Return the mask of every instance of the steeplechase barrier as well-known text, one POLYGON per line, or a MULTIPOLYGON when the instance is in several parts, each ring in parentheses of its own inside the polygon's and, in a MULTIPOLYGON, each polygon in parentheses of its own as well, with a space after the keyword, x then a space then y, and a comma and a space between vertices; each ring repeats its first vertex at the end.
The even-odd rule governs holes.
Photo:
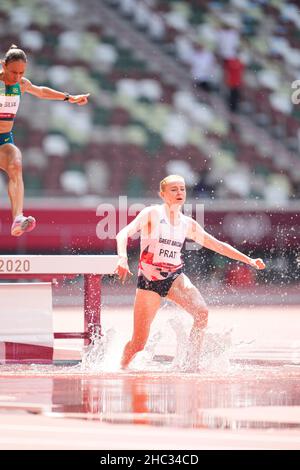
POLYGON ((21 360, 33 355, 40 360, 50 361, 54 352, 48 336, 53 334, 54 339, 70 338, 75 339, 84 339, 84 343, 88 345, 93 331, 101 332, 101 284, 102 276, 106 274, 113 274, 116 267, 118 257, 114 255, 6 255, 0 257, 0 279, 7 281, 14 279, 34 279, 40 282, 20 283, 0 282, 0 357, 17 361, 19 355, 21 360), (51 332, 51 326, 44 319, 52 313, 52 283, 59 278, 72 278, 82 274, 84 278, 84 332, 51 332), (31 327, 30 320, 35 324, 31 326, 36 328, 34 344, 23 344, 14 337, 14 325, 17 330, 17 323, 21 324, 21 331, 28 333, 31 327), (26 323, 26 316, 31 312, 37 317, 31 317, 26 323), (46 331, 43 332, 42 323, 46 331))

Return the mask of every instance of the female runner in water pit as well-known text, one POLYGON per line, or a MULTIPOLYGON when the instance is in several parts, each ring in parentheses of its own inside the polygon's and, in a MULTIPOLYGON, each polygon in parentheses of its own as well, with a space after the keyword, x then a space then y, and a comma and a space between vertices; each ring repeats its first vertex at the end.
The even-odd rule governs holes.
POLYGON ((235 260, 245 263, 256 269, 264 269, 265 265, 261 258, 253 259, 242 253, 230 245, 217 239, 208 233, 192 218, 184 215, 181 210, 186 198, 185 180, 179 175, 169 175, 160 182, 160 196, 163 201, 162 205, 154 205, 143 209, 136 218, 118 233, 117 240, 118 264, 115 272, 123 283, 128 275, 132 275, 128 266, 127 247, 128 238, 140 231, 141 243, 141 250, 139 263, 137 287, 134 305, 134 328, 131 340, 126 344, 121 362, 121 367, 126 368, 135 355, 144 348, 148 338, 152 322, 160 306, 161 298, 165 297, 184 309, 193 316, 193 323, 190 334, 190 341, 195 350, 200 350, 203 337, 203 331, 207 325, 208 319, 208 308, 201 294, 184 273, 181 252, 185 239, 189 239, 204 247, 235 260))

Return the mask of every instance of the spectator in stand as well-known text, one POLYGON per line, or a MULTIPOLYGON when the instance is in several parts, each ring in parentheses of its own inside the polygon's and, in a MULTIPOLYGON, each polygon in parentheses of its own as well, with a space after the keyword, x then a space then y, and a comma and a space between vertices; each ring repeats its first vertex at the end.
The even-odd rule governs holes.
POLYGON ((228 92, 228 104, 229 110, 235 113, 238 112, 241 94, 241 90, 243 82, 244 65, 238 55, 237 56, 227 59, 224 65, 224 79, 228 92))
POLYGON ((212 197, 216 188, 216 184, 213 183, 213 181, 210 181, 210 172, 208 169, 204 169, 199 173, 199 177, 197 182, 194 186, 193 189, 193 193, 192 193, 195 198, 207 198, 212 197))
POLYGON ((193 48, 187 61, 190 63, 192 77, 195 83, 195 86, 199 87, 205 91, 209 92, 213 90, 215 86, 216 61, 214 55, 210 50, 206 48, 201 44, 196 44, 193 48))
POLYGON ((236 57, 240 42, 240 36, 239 32, 228 24, 224 23, 219 31, 218 35, 219 55, 221 59, 224 63, 229 59, 236 57))

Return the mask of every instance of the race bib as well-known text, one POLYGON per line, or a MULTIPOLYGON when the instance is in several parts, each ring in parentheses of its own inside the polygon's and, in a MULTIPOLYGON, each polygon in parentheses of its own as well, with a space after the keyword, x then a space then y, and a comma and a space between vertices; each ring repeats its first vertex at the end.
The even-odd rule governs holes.
POLYGON ((154 253, 153 260, 154 264, 170 264, 176 266, 181 265, 181 250, 183 243, 173 240, 168 239, 160 238, 158 243, 155 248, 154 253))
POLYGON ((0 95, 0 119, 3 118, 14 118, 18 110, 18 109, 20 102, 20 97, 19 95, 15 95, 11 96, 0 95))

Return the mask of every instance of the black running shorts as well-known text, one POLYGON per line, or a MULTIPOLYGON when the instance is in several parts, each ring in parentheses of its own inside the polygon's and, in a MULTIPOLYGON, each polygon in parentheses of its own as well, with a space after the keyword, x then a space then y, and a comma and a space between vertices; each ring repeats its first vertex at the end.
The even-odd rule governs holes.
POLYGON ((137 288, 145 290, 147 290, 155 292, 161 296, 162 297, 166 297, 175 279, 183 272, 182 269, 178 269, 180 270, 176 271, 166 279, 162 280, 150 281, 143 275, 142 274, 138 276, 138 279, 137 288))

